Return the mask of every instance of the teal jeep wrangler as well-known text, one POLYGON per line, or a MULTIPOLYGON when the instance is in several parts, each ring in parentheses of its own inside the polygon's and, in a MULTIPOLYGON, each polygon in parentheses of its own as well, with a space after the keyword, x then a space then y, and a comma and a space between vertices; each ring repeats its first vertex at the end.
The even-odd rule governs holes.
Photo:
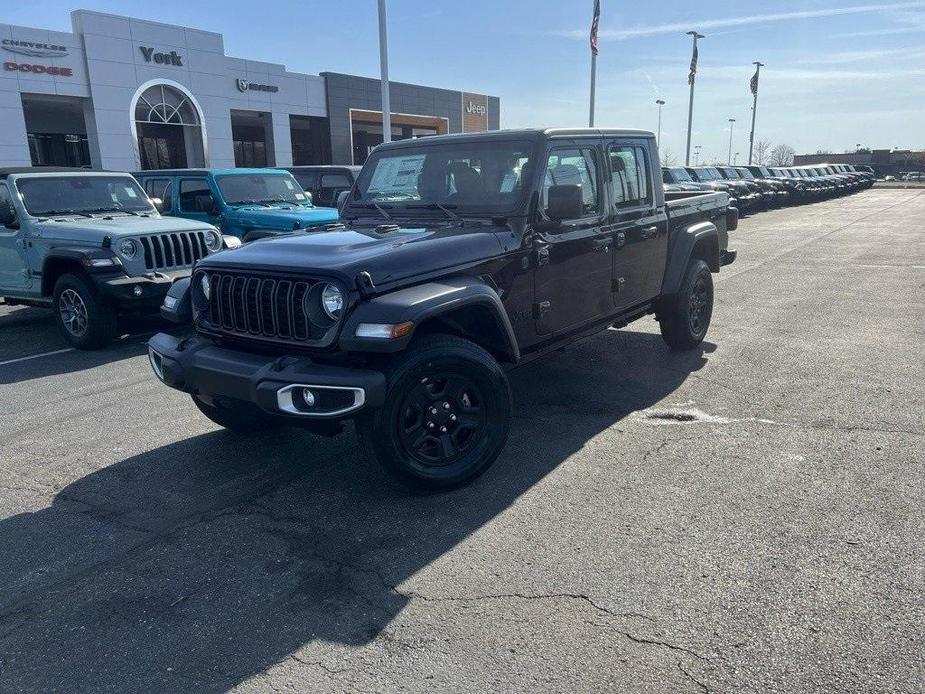
POLYGON ((323 228, 338 221, 337 209, 314 206, 311 196, 288 171, 277 169, 240 169, 183 169, 139 171, 134 174, 162 214, 187 218, 215 225, 223 234, 236 237, 245 243, 260 238, 290 233, 295 230, 323 228))
MULTIPOLYGON (((118 314, 156 312, 174 281, 189 276, 196 261, 223 248, 223 237, 214 227, 203 222, 161 217, 151 201, 130 174, 44 168, 0 168, 0 295, 4 304, 50 307, 65 338, 74 348, 89 349, 105 346, 116 334, 118 314)), ((240 245, 236 239, 227 239, 228 245, 240 245)))

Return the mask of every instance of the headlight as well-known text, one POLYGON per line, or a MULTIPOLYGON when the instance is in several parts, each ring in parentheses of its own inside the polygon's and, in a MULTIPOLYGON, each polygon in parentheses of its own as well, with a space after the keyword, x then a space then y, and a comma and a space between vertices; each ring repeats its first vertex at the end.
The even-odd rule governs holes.
POLYGON ((205 235, 205 241, 207 246, 210 251, 215 252, 222 248, 222 237, 218 232, 212 231, 208 231, 205 235))
POLYGON ((211 292, 210 279, 206 273, 201 275, 200 283, 202 292, 206 300, 209 301, 211 292))
POLYGON ((338 319, 343 308, 344 300, 343 294, 339 288, 332 284, 326 284, 322 290, 321 299, 323 308, 328 317, 334 320, 338 319))
POLYGON ((138 247, 135 241, 131 239, 125 239, 119 243, 118 250, 121 255, 127 259, 131 259, 135 257, 137 253, 138 247))

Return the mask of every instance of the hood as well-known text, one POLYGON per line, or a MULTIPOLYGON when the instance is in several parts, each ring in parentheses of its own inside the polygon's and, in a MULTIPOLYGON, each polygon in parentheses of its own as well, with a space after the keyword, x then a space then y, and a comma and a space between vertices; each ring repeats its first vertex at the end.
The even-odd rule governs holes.
POLYGON ((323 207, 306 207, 290 206, 268 207, 252 205, 233 207, 224 216, 226 221, 252 228, 287 230, 330 223, 338 220, 339 214, 336 209, 323 207))
POLYGON ((94 218, 74 217, 58 217, 42 222, 37 223, 34 227, 41 235, 50 238, 59 238, 82 242, 102 242, 105 237, 116 238, 164 233, 214 230, 214 227, 206 223, 178 217, 137 217, 126 215, 115 215, 108 217, 99 216, 94 218))
POLYGON ((338 275, 350 283, 359 272, 368 272, 376 284, 390 283, 496 257, 503 251, 497 232, 511 233, 509 229, 489 226, 479 228, 423 225, 402 227, 379 233, 374 226, 305 233, 299 232, 286 236, 258 240, 236 249, 220 253, 203 262, 204 267, 247 269, 257 271, 289 271, 309 274, 316 271, 323 275, 338 275))

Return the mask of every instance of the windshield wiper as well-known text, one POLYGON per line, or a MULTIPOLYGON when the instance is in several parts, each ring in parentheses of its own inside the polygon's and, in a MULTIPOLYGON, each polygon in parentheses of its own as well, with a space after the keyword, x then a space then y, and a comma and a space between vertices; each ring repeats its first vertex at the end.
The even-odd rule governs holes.
POLYGON ((350 206, 357 207, 363 209, 374 209, 382 215, 387 221, 392 221, 392 216, 385 211, 384 207, 374 202, 362 204, 353 204, 350 206))
POLYGON ((406 209, 430 209, 434 210, 438 209, 445 213, 449 218, 455 221, 461 221, 461 217, 451 210, 457 207, 456 205, 445 205, 434 202, 433 203, 414 205, 407 205, 406 209))
POLYGON ((133 211, 122 208, 97 208, 95 209, 87 210, 87 212, 92 213, 97 213, 118 212, 126 214, 133 216, 140 216, 138 212, 133 211))
POLYGON ((48 210, 35 214, 45 217, 67 215, 76 215, 92 219, 93 215, 85 211, 80 211, 72 209, 65 209, 63 210, 48 210))
POLYGON ((264 199, 257 202, 261 203, 272 204, 274 203, 294 205, 299 203, 287 200, 281 199, 264 199))
POLYGON ((260 205, 266 207, 270 207, 270 205, 265 202, 257 200, 238 200, 240 201, 235 201, 228 204, 235 205, 260 205))

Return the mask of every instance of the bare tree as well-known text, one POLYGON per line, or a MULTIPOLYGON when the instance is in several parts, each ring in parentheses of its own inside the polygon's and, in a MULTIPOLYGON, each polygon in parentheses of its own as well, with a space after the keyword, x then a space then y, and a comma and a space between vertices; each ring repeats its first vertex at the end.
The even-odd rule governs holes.
POLYGON ((755 150, 754 154, 755 158, 755 163, 758 165, 765 165, 772 149, 772 143, 768 140, 760 140, 755 143, 755 150))
POLYGON ((782 144, 773 148, 769 157, 769 164, 772 166, 788 166, 793 165, 795 150, 787 144, 782 144))
POLYGON ((678 159, 676 154, 670 149, 666 147, 661 149, 661 162, 662 166, 667 167, 673 166, 677 163, 678 159))

